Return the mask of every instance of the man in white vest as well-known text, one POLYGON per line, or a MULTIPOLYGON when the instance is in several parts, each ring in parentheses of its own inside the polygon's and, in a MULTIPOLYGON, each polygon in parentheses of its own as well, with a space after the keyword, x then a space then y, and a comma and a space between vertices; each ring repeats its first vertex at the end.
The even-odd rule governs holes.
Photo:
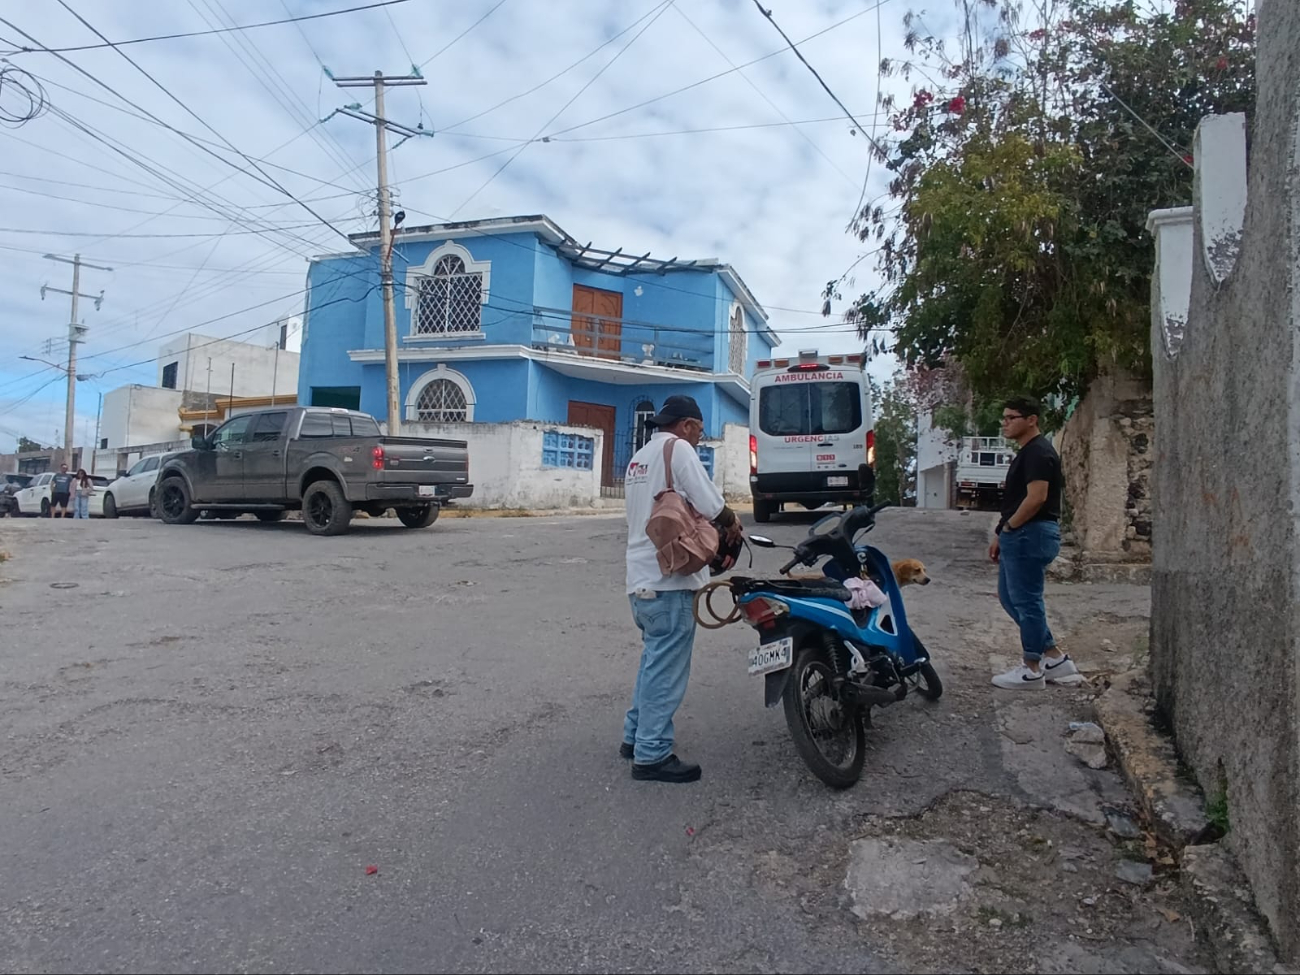
POLYGON ((701 778, 700 765, 681 761, 673 752, 674 734, 673 717, 686 692, 696 624, 693 606, 694 594, 709 581, 709 567, 691 574, 662 575, 655 546, 646 531, 656 496, 666 490, 665 443, 670 438, 680 438, 672 452, 673 489, 698 512, 715 523, 728 540, 734 541, 742 530, 739 520, 729 508, 698 457, 696 449, 705 429, 700 408, 692 396, 668 396, 659 413, 646 422, 656 430, 647 444, 633 456, 626 472, 625 485, 628 531, 626 587, 635 621, 643 637, 643 651, 630 709, 626 714, 621 755, 632 760, 633 779, 689 783, 701 778))

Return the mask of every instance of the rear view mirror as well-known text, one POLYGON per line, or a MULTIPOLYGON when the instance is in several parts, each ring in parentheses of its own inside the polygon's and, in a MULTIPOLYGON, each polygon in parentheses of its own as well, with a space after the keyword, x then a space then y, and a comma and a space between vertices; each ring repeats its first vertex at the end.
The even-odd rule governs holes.
POLYGON ((206 450, 211 449, 211 445, 205 436, 193 436, 191 443, 192 448, 198 450, 206 450))
POLYGON ((752 535, 748 536, 750 543, 766 548, 775 548, 776 544, 773 540, 765 536, 757 535, 752 535))

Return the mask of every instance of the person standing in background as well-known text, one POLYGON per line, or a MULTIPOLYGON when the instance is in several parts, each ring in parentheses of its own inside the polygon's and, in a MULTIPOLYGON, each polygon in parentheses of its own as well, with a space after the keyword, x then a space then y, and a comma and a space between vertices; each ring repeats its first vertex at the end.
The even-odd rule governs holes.
POLYGON ((89 519, 89 499, 95 492, 94 485, 86 471, 82 468, 77 473, 74 488, 74 519, 89 519))
POLYGON ((73 475, 69 473, 67 463, 61 465, 59 473, 54 475, 50 484, 51 493, 50 510, 51 517, 68 517, 68 507, 74 479, 73 475))

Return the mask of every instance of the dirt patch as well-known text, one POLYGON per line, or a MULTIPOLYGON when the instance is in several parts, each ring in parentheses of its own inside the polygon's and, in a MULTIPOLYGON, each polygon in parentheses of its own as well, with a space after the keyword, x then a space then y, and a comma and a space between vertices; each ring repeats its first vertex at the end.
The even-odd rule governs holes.
MULTIPOLYGON (((1187 902, 1176 875, 1156 857, 1151 883, 1136 884, 1120 879, 1125 864, 1149 863, 1146 841, 1122 839, 1109 829, 1089 827, 1070 817, 964 791, 946 796, 919 817, 905 819, 876 817, 866 820, 864 833, 883 849, 944 852, 955 882, 968 887, 944 915, 877 917, 868 922, 873 938, 884 935, 887 948, 907 970, 928 972, 1093 971, 1185 972, 1204 968, 1205 960, 1196 944, 1187 902)), ((858 871, 869 865, 853 861, 858 871)))

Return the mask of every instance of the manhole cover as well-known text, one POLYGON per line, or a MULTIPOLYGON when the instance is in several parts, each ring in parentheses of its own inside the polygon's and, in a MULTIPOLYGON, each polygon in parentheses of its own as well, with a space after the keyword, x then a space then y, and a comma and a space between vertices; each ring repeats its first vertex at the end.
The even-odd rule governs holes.
POLYGON ((50 588, 55 589, 70 589, 79 587, 79 584, 74 582, 61 582, 50 584, 50 588))

